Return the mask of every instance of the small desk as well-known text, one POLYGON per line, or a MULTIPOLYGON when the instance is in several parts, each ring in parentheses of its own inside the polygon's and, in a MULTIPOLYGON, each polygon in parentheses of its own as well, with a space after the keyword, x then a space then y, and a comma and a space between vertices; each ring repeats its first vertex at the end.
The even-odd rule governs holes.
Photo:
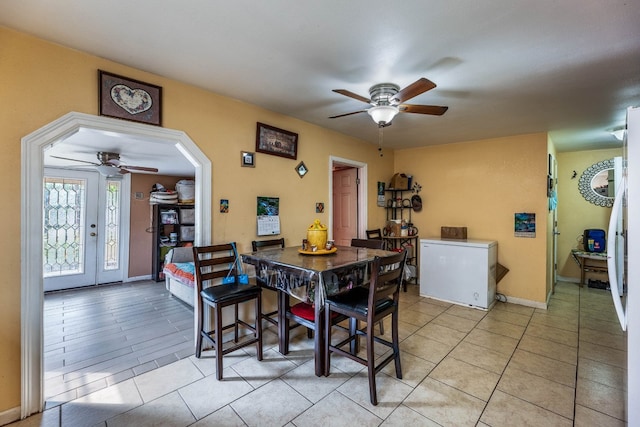
POLYGON ((308 303, 313 303, 315 310, 315 328, 314 339, 316 376, 322 376, 324 372, 324 335, 322 331, 323 326, 324 304, 325 297, 345 291, 354 286, 361 286, 365 281, 368 264, 377 256, 383 257, 389 255, 389 251, 366 248, 338 246, 336 253, 324 255, 309 255, 300 253, 301 246, 279 249, 270 249, 240 255, 243 262, 255 266, 257 276, 264 280, 268 286, 279 290, 278 309, 280 353, 283 351, 284 312, 281 295, 285 293, 308 303))
POLYGON ((607 259, 607 253, 595 253, 572 249, 571 254, 580 267, 581 272, 580 279, 580 288, 585 284, 585 272, 590 272, 601 273, 608 274, 607 259))

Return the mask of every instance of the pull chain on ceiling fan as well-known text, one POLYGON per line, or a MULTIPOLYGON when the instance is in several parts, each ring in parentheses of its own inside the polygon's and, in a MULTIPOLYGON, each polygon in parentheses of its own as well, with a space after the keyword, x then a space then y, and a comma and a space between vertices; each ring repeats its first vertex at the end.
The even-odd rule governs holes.
POLYGON ((344 89, 336 89, 332 91, 362 102, 367 103, 373 106, 370 108, 348 113, 332 116, 329 118, 337 118, 367 112, 380 127, 385 127, 391 125, 393 119, 399 113, 413 113, 431 115, 443 115, 449 108, 444 106, 403 104, 410 99, 436 87, 436 84, 425 78, 421 78, 401 90, 399 86, 392 83, 382 83, 374 85, 369 89, 370 99, 364 97, 344 89))

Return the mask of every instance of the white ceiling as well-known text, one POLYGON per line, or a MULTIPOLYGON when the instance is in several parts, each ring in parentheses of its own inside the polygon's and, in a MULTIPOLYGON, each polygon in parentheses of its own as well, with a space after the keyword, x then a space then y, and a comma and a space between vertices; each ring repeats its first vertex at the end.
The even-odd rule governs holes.
MULTIPOLYGON (((68 161, 51 157, 55 156, 71 158, 86 162, 100 163, 97 156, 98 151, 119 153, 121 165, 150 167, 157 168, 159 174, 172 176, 195 177, 195 168, 191 163, 175 146, 164 141, 153 140, 148 137, 139 137, 108 132, 87 128, 81 128, 76 132, 44 151, 44 164, 48 167, 56 167, 86 169, 92 169, 91 165, 85 163, 68 161)), ((150 173, 152 172, 132 171, 132 173, 150 173)))
MULTIPOLYGON (((360 110, 367 105, 331 91, 342 88, 367 97, 370 85, 389 81, 403 87, 424 76, 439 86, 408 101, 412 104, 446 105, 450 108, 443 117, 401 113, 384 132, 385 147, 404 148, 548 131, 560 152, 620 146, 607 130, 625 124, 626 107, 640 105, 640 2, 635 0, 484 0, 405 0, 393 2, 377 0, 267 1, 241 0, 192 0, 82 1, 18 0, 0 2, 0 24, 124 64, 187 83, 378 144, 378 129, 365 113, 334 119, 328 116, 360 110)), ((142 160, 123 158, 125 163, 146 166, 142 160)))

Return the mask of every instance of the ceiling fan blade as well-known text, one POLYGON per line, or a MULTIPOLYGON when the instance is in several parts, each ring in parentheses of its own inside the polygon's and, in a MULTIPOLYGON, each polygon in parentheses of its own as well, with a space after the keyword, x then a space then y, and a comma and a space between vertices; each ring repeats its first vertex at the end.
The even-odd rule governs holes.
POLYGON ((368 110, 360 110, 362 111, 358 111, 342 114, 329 117, 330 119, 342 117, 366 112, 368 110))
POLYGON ((412 113, 424 114, 435 115, 439 116, 444 114, 448 110, 447 106, 422 105, 421 105, 402 104, 398 107, 401 112, 412 113))
POLYGON ((135 170, 158 173, 158 169, 156 168, 144 167, 140 166, 136 166, 120 165, 119 167, 120 169, 129 170, 135 170))
POLYGON ((371 103, 371 100, 347 90, 343 89, 334 89, 333 91, 340 94, 360 101, 366 103, 371 103))
POLYGON ((392 99, 396 102, 401 103, 436 87, 436 84, 429 80, 425 78, 420 78, 420 79, 399 91, 392 99))
POLYGON ((63 157, 51 155, 52 158, 54 158, 72 161, 90 164, 90 165, 99 166, 100 164, 98 163, 87 161, 76 159, 63 157))

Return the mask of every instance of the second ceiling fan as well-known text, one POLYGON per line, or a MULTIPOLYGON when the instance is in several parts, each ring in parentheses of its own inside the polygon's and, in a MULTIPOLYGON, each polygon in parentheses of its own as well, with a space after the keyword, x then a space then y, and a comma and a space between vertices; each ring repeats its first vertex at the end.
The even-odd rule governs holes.
POLYGON ((126 165, 120 161, 120 154, 111 152, 102 152, 97 152, 97 156, 99 163, 78 159, 56 156, 50 156, 59 159, 67 160, 84 163, 91 165, 101 174, 107 176, 115 176, 130 173, 130 171, 139 171, 157 173, 159 169, 151 167, 126 165))
POLYGON ((444 106, 403 104, 410 99, 436 87, 436 84, 425 78, 421 78, 408 86, 402 89, 397 85, 392 83, 381 83, 373 86, 369 89, 370 97, 369 99, 344 89, 335 89, 332 91, 360 101, 372 105, 370 108, 343 114, 332 116, 330 118, 337 118, 367 112, 380 127, 385 127, 390 125, 394 117, 399 113, 412 113, 432 115, 443 115, 449 108, 444 106))

